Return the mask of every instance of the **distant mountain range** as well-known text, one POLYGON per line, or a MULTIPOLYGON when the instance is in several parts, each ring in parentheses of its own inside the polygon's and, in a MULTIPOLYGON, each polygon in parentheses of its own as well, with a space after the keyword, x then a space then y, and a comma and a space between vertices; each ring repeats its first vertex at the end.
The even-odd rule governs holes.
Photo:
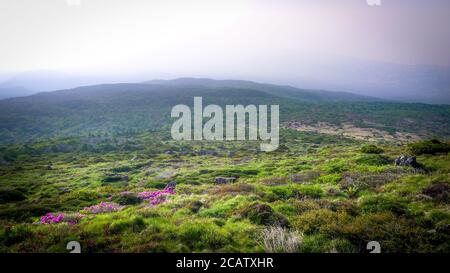
MULTIPOLYGON (((406 65, 345 58, 337 56, 311 56, 309 60, 293 58, 281 64, 273 64, 273 71, 267 75, 240 75, 227 74, 223 77, 234 79, 252 79, 253 82, 238 80, 214 80, 199 78, 183 78, 172 80, 153 80, 145 83, 176 86, 176 85, 200 85, 209 87, 228 86, 251 88, 258 90, 271 90, 277 83, 277 90, 283 89, 283 93, 292 93, 291 95, 298 96, 298 90, 302 90, 306 98, 308 94, 314 98, 321 97, 337 97, 341 99, 344 95, 347 100, 362 99, 349 93, 367 97, 365 99, 376 98, 406 102, 416 102, 438 104, 450 104, 450 68, 442 66, 418 65, 406 65), (321 90, 333 91, 344 91, 337 95, 321 90), (268 82, 273 83, 261 85, 255 82, 268 82)), ((98 76, 63 73, 59 71, 47 70, 30 71, 16 74, 0 75, 0 99, 28 95, 44 91, 51 91, 98 84, 128 82, 141 83, 148 79, 149 74, 158 75, 158 72, 146 73, 144 70, 130 74, 107 75, 98 76)))
POLYGON ((21 141, 36 141, 40 139, 58 136, 77 136, 91 134, 114 134, 128 132, 140 132, 165 128, 173 122, 170 113, 172 107, 178 104, 193 105, 193 96, 202 96, 204 104, 232 105, 239 104, 245 105, 254 104, 280 104, 280 122, 295 120, 307 123, 326 122, 333 124, 351 123, 361 127, 373 127, 392 132, 399 131, 432 134, 446 137, 450 136, 450 105, 437 105, 398 103, 346 93, 304 90, 291 87, 232 80, 220 81, 208 79, 183 78, 169 81, 156 80, 139 83, 106 84, 87 86, 49 92, 42 92, 34 95, 0 100, 0 144, 21 141))
POLYGON ((180 78, 172 80, 153 80, 142 82, 146 84, 170 86, 197 87, 220 88, 231 88, 248 89, 262 91, 272 95, 287 98, 296 99, 304 101, 381 101, 381 99, 344 92, 340 92, 316 90, 309 90, 301 89, 290 86, 284 86, 271 84, 259 83, 251 81, 237 80, 216 80, 205 78, 180 78))

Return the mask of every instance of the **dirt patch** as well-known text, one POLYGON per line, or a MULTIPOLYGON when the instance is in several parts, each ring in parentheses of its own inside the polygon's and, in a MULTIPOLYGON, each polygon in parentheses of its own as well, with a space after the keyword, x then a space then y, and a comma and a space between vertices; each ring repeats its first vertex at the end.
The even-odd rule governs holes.
POLYGON ((377 141, 383 140, 388 141, 395 141, 406 142, 417 141, 421 139, 419 136, 411 133, 397 132, 394 134, 379 129, 371 128, 360 128, 348 123, 345 123, 340 126, 333 125, 325 122, 319 122, 315 124, 307 124, 300 122, 296 121, 292 121, 287 124, 287 127, 295 130, 307 132, 314 132, 323 134, 336 135, 344 136, 344 137, 362 140, 377 141))

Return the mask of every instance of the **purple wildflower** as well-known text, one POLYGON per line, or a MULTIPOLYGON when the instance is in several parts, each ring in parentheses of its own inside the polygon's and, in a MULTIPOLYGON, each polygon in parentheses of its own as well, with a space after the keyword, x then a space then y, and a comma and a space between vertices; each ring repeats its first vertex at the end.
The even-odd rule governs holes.
POLYGON ((40 222, 42 224, 56 224, 61 222, 64 218, 64 214, 55 215, 51 213, 47 213, 47 214, 41 217, 40 222))
POLYGON ((97 205, 94 205, 89 207, 85 207, 83 210, 89 213, 96 214, 109 212, 118 211, 124 208, 124 206, 121 206, 115 203, 107 202, 102 202, 97 205))
POLYGON ((165 200, 165 195, 171 194, 175 194, 175 192, 173 188, 172 187, 168 187, 161 191, 157 191, 151 192, 145 191, 138 194, 138 197, 145 200, 148 200, 150 203, 151 204, 155 206, 160 204, 164 202, 165 200))

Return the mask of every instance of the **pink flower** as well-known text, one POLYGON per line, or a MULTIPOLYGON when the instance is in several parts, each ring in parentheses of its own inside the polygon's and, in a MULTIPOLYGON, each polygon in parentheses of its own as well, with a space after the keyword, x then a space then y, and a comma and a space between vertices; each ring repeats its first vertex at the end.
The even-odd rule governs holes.
POLYGON ((142 199, 147 200, 149 201, 151 205, 155 206, 160 204, 164 202, 165 200, 165 195, 174 194, 175 194, 174 188, 168 187, 161 191, 157 191, 151 192, 145 191, 138 194, 138 197, 142 199))
POLYGON ((45 224, 56 224, 61 222, 64 218, 64 214, 55 215, 51 213, 47 213, 47 214, 41 217, 40 222, 40 223, 45 224))

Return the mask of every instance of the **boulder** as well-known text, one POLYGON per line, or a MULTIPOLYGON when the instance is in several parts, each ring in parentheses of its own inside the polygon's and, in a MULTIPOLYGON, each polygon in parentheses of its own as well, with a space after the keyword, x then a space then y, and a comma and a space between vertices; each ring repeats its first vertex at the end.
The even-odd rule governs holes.
POLYGON ((417 162, 416 157, 410 156, 401 155, 400 157, 396 158, 394 162, 396 166, 407 166, 415 168, 419 168, 420 166, 421 165, 417 162))

